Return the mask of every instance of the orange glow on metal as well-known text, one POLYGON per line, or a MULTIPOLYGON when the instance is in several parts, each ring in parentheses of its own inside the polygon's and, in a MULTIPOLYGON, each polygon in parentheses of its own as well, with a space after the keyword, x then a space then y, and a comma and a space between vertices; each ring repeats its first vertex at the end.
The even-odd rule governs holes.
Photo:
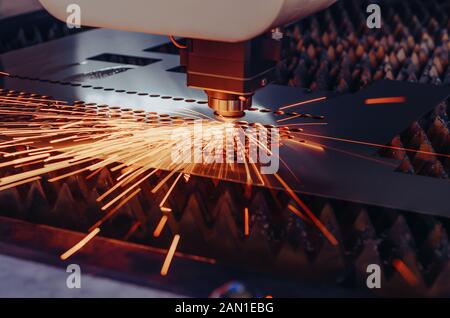
POLYGON ((323 97, 321 97, 296 103, 284 106, 279 108, 279 110, 284 110, 290 108, 299 106, 316 102, 322 101, 327 99, 327 97, 325 96, 323 97))
POLYGON ((161 219, 158 224, 153 233, 153 235, 155 238, 159 237, 162 231, 163 230, 168 219, 169 218, 165 215, 164 214, 161 218, 161 219))
POLYGON ((160 273, 162 276, 166 276, 167 275, 174 255, 178 244, 180 239, 180 235, 176 234, 174 237, 169 250, 166 257, 164 262, 160 273))
POLYGON ((84 238, 74 246, 66 252, 60 256, 61 261, 62 260, 66 260, 82 248, 100 232, 100 228, 96 228, 91 232, 84 238))
POLYGON ((419 282, 417 278, 413 272, 410 269, 403 261, 399 259, 395 259, 393 262, 394 267, 410 286, 418 286, 419 282))
POLYGON ((406 97, 400 96, 398 97, 388 97, 376 98, 366 99, 365 102, 366 105, 387 104, 402 103, 404 103, 406 102, 406 97))

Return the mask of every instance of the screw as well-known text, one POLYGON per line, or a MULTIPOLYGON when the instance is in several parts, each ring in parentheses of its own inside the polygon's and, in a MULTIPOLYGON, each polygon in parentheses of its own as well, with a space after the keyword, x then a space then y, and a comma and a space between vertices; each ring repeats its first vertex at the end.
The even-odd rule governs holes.
POLYGON ((280 41, 283 37, 284 35, 280 27, 271 30, 272 35, 272 39, 277 40, 275 41, 280 41))

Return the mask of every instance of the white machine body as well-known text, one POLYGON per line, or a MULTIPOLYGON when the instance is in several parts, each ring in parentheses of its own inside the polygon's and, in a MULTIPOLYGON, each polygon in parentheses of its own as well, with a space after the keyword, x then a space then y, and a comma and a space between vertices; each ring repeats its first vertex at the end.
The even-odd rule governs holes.
POLYGON ((324 9, 337 0, 126 0, 39 0, 52 15, 65 22, 71 13, 68 9, 70 5, 77 4, 81 9, 81 24, 87 26, 100 27, 155 34, 171 35, 189 38, 228 42, 238 42, 252 39, 273 28, 282 26, 318 11, 324 9))

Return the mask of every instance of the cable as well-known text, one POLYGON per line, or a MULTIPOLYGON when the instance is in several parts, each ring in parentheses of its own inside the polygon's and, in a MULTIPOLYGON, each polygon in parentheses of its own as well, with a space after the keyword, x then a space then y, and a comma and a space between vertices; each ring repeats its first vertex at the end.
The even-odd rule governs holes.
POLYGON ((182 45, 176 41, 176 40, 171 34, 169 37, 171 41, 177 48, 182 49, 186 49, 187 47, 188 46, 182 45))

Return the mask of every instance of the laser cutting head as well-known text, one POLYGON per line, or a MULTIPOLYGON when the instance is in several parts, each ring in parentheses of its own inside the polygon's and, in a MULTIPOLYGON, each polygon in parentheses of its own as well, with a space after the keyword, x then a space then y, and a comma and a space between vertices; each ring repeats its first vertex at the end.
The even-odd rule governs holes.
MULTIPOLYGON (((209 106, 220 115, 230 117, 240 117, 251 105, 254 92, 270 83, 274 78, 275 65, 281 57, 280 40, 282 34, 278 28, 325 8, 338 0, 265 0, 263 4, 261 0, 131 0, 127 1, 117 0, 79 0, 75 2, 80 8, 82 25, 148 33, 172 35, 190 39, 181 54, 182 63, 186 68, 188 86, 205 90, 208 96, 209 106)), ((73 0, 39 0, 51 14, 64 21, 68 19, 73 0)))

